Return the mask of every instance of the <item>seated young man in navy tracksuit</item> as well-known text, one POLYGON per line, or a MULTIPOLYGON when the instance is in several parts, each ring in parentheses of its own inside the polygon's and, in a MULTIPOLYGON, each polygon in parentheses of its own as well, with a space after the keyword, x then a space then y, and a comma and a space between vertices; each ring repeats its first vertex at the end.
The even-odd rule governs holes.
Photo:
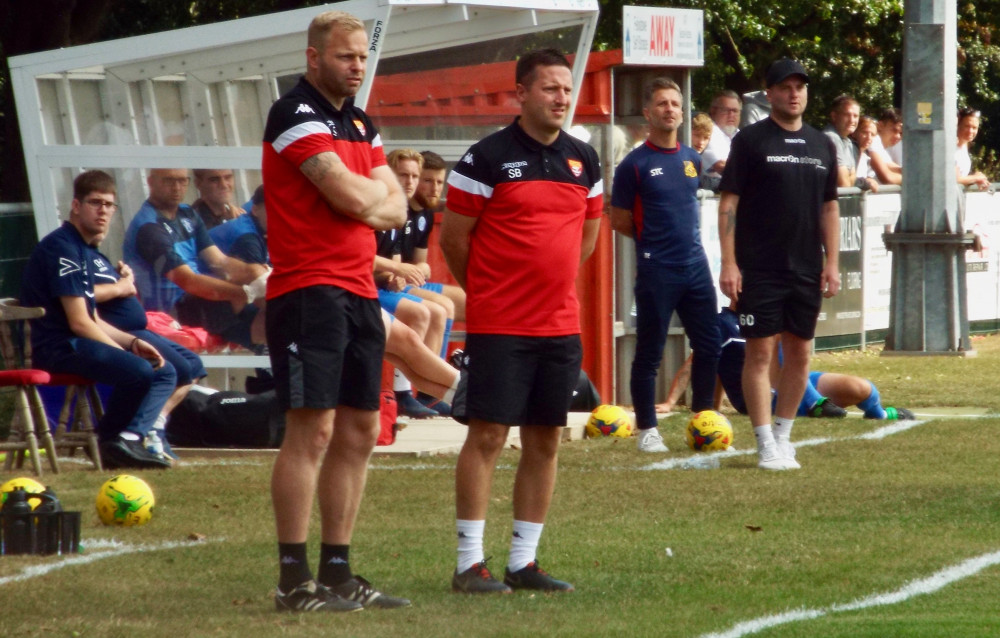
POLYGON ((137 468, 168 468, 170 462, 147 451, 143 441, 176 388, 176 371, 150 343, 105 321, 97 311, 92 245, 105 235, 116 208, 116 187, 113 177, 101 171, 86 171, 75 179, 69 221, 42 239, 31 255, 24 271, 21 300, 24 305, 44 307, 46 314, 33 322, 32 341, 34 366, 51 372, 73 374, 111 386, 113 390, 97 429, 102 460, 108 467, 137 468))

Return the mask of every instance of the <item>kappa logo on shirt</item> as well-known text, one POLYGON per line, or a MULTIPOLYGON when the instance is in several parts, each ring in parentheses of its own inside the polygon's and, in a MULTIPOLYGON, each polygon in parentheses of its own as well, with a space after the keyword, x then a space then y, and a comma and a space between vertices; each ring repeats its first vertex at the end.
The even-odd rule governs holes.
POLYGON ((294 113, 297 114, 304 113, 315 114, 315 111, 308 105, 301 102, 294 113))
POLYGON ((696 178, 698 176, 694 165, 692 161, 687 160, 683 162, 684 172, 685 176, 690 177, 696 178))
POLYGON ((580 177, 583 172, 583 164, 580 160, 569 158, 568 157, 567 162, 570 170, 574 177, 580 177))
POLYGON ((59 260, 60 269, 59 274, 60 277, 68 275, 82 270, 81 266, 66 257, 60 257, 59 260))
POLYGON ((363 122, 359 119, 354 119, 353 122, 355 126, 362 136, 366 136, 366 128, 363 122))
POLYGON ((461 161, 470 165, 474 165, 473 158, 473 157, 471 153, 467 153, 462 157, 461 161))

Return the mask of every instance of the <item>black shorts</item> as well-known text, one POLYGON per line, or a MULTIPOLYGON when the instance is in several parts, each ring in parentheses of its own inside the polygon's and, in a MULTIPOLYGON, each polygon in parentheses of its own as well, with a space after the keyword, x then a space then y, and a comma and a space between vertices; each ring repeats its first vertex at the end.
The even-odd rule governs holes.
POLYGON ((737 303, 737 310, 742 336, 749 338, 763 338, 787 332, 806 340, 813 339, 822 302, 819 273, 806 273, 787 271, 743 271, 742 276, 742 290, 737 303))
POLYGON ((468 378, 467 417, 489 422, 515 426, 566 426, 572 392, 578 381, 582 358, 582 345, 579 335, 552 337, 534 337, 482 334, 468 334, 466 340, 466 350, 468 378))
POLYGON ((330 409, 343 405, 362 410, 379 410, 381 375, 385 336, 380 307, 376 299, 367 299, 334 286, 312 286, 290 292, 267 301, 266 332, 278 400, 284 410, 301 408, 330 409))
POLYGON ((229 342, 238 344, 248 348, 252 348, 251 332, 250 327, 259 310, 257 306, 248 303, 238 314, 234 312, 230 302, 209 300, 190 294, 184 294, 175 305, 175 311, 179 322, 184 325, 201 327, 210 333, 218 336, 229 342))

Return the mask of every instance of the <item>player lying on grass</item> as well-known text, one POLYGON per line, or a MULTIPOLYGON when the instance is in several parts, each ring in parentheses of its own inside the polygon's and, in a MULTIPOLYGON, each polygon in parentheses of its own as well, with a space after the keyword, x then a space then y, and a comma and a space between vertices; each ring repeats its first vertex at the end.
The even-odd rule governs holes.
MULTIPOLYGON (((882 407, 879 391, 871 381, 852 375, 814 371, 810 373, 805 392, 798 408, 797 415, 817 418, 844 418, 848 413, 841 406, 856 405, 864 414, 865 418, 911 420, 916 419, 912 412, 904 408, 882 407)), ((715 402, 716 411, 721 405, 723 390, 735 409, 742 414, 746 414, 746 405, 743 398, 741 377, 745 352, 745 343, 739 332, 736 313, 727 308, 720 311, 718 320, 723 343, 719 366, 715 402)), ((675 376, 666 401, 655 406, 658 413, 670 413, 685 390, 690 372, 691 359, 690 355, 675 376)), ((780 366, 775 360, 775 370, 780 366)))

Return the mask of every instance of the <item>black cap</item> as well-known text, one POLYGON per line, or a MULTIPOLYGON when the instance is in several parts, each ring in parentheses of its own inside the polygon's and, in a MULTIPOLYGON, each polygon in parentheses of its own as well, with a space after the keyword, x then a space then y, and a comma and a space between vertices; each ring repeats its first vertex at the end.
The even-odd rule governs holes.
POLYGON ((770 65, 766 72, 766 86, 770 87, 783 81, 790 76, 794 75, 798 75, 802 76, 805 82, 809 83, 809 77, 804 67, 798 61, 787 58, 781 58, 770 65))
POLYGON ((264 188, 261 184, 255 191, 252 196, 251 201, 252 205, 259 205, 264 203, 264 188))

